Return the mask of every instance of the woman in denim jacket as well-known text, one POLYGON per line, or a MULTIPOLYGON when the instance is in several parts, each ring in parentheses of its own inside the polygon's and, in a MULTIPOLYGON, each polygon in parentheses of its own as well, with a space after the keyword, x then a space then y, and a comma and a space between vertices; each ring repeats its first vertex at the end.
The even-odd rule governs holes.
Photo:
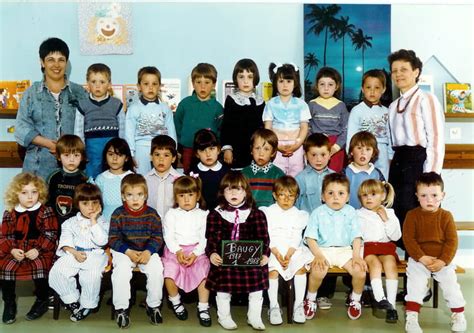
POLYGON ((41 44, 39 50, 41 69, 44 74, 43 81, 35 82, 23 95, 16 118, 15 131, 16 142, 27 149, 22 171, 32 172, 46 179, 51 172, 57 167, 57 161, 55 155, 56 141, 62 134, 74 134, 74 127, 76 107, 79 99, 88 98, 85 90, 80 86, 67 80, 65 73, 69 55, 69 48, 65 42, 57 38, 49 38, 41 44))

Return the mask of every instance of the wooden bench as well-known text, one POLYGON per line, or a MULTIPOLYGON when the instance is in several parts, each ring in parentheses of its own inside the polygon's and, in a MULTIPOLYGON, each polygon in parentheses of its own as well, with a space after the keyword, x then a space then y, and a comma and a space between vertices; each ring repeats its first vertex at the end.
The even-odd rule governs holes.
MULTIPOLYGON (((407 263, 404 259, 402 261, 398 263, 397 269, 399 277, 403 277, 404 281, 405 284, 406 282, 406 269, 407 263)), ((339 276, 348 275, 348 273, 345 269, 337 267, 333 267, 329 269, 328 274, 329 275, 335 276, 339 276)), ((438 283, 436 280, 432 280, 434 281, 433 286, 433 308, 438 308, 438 283)), ((456 272, 457 274, 461 274, 465 273, 465 269, 459 266, 456 267, 456 272)))
POLYGON ((470 221, 458 221, 460 222, 456 222, 456 229, 459 231, 474 231, 474 222, 470 221))

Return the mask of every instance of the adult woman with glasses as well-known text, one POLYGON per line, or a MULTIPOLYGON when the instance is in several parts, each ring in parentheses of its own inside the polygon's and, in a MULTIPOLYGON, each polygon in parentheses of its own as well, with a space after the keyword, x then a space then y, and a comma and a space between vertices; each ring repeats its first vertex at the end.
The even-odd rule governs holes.
POLYGON ((74 134, 74 127, 76 108, 79 99, 87 98, 87 92, 79 85, 68 81, 65 73, 69 56, 69 48, 65 42, 57 38, 49 38, 42 42, 39 49, 41 68, 44 75, 42 81, 35 82, 23 95, 17 115, 15 127, 15 136, 17 143, 26 148, 26 154, 23 165, 23 171, 32 172, 46 179, 49 174, 57 167, 57 161, 55 156, 56 142, 59 137, 64 134, 74 134))
MULTIPOLYGON (((415 193, 415 183, 423 172, 432 172, 441 173, 444 157, 444 116, 442 107, 435 95, 420 89, 417 83, 422 70, 422 63, 413 50, 401 49, 389 55, 388 59, 390 66, 392 80, 402 95, 390 104, 389 111, 390 132, 395 153, 390 166, 389 181, 395 189, 395 200, 393 207, 402 226, 407 212, 419 205, 415 193)), ((403 246, 401 239, 398 245, 403 246)))

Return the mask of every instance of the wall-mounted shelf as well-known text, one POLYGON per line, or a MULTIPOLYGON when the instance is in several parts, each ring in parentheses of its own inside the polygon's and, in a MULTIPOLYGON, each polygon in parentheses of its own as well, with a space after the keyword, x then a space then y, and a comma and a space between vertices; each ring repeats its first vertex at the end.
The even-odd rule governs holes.
POLYGON ((445 144, 445 157, 443 167, 445 169, 474 169, 474 144, 445 144))
POLYGON ((18 150, 18 146, 16 142, 4 141, 0 143, 0 168, 22 168, 22 161, 19 154, 18 150))

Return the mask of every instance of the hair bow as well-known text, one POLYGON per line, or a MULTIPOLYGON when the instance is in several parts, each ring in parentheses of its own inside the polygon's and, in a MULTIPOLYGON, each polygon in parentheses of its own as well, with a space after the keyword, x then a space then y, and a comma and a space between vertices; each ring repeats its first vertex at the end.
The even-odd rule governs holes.
POLYGON ((273 68, 273 72, 276 74, 279 68, 280 68, 284 65, 281 63, 275 63, 276 66, 273 68))
POLYGON ((191 171, 189 175, 189 176, 195 178, 196 180, 199 176, 199 173, 195 173, 191 171))
POLYGON ((289 64, 289 65, 293 66, 293 67, 296 73, 297 72, 299 71, 299 69, 296 64, 295 64, 291 62, 287 64, 289 64))

